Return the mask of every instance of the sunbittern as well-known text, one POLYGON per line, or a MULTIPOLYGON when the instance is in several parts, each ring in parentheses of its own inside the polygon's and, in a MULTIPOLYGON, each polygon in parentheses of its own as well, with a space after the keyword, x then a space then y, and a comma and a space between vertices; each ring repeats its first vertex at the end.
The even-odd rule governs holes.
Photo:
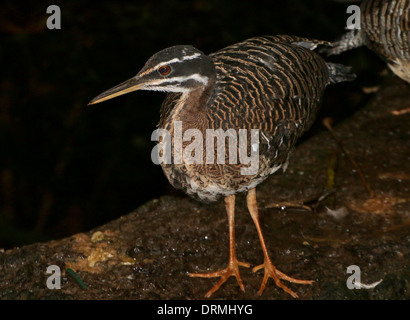
MULTIPOLYGON (((327 63, 313 51, 317 46, 329 44, 321 41, 283 35, 257 37, 229 46, 208 56, 190 45, 173 46, 154 54, 136 76, 97 96, 89 104, 95 104, 135 90, 151 90, 168 92, 161 109, 159 127, 171 133, 171 161, 161 163, 165 175, 174 187, 182 189, 188 194, 204 201, 214 201, 224 196, 229 225, 229 244, 230 254, 227 268, 211 273, 192 273, 192 277, 220 277, 219 281, 205 296, 210 297, 230 276, 235 276, 243 292, 244 288, 238 266, 249 267, 248 263, 238 261, 235 252, 234 215, 235 195, 239 192, 247 192, 247 206, 257 229, 264 256, 264 264, 254 267, 253 272, 263 268, 265 275, 258 293, 261 295, 270 276, 276 284, 294 297, 298 296, 280 281, 282 280, 302 284, 312 284, 311 280, 299 280, 288 276, 278 270, 271 262, 259 222, 255 187, 270 175, 286 164, 290 152, 297 140, 313 124, 320 106, 325 87, 330 84, 354 79, 349 69, 339 64, 327 63), (174 136, 176 124, 181 124, 183 136, 193 129, 201 133, 205 140, 207 130, 213 129, 222 133, 223 141, 246 130, 246 138, 235 141, 233 152, 245 147, 245 156, 257 154, 257 169, 246 172, 240 169, 250 169, 250 162, 240 161, 227 162, 232 148, 223 149, 224 162, 217 161, 216 151, 209 161, 206 157, 206 152, 192 149, 192 139, 185 140, 179 147, 174 136), (185 159, 193 154, 198 156, 194 162, 185 159), (257 140, 252 140, 251 132, 257 132, 257 140), (179 161, 174 161, 176 157, 175 150, 179 155, 179 161)), ((215 152, 221 144, 210 144, 205 146, 212 145, 215 152)), ((212 141, 217 137, 212 135, 212 141)))
POLYGON ((389 67, 397 76, 410 83, 410 0, 365 0, 360 5, 360 29, 354 29, 343 36, 340 40, 335 42, 330 50, 328 50, 329 54, 338 54, 364 45, 371 49, 387 63, 389 67))

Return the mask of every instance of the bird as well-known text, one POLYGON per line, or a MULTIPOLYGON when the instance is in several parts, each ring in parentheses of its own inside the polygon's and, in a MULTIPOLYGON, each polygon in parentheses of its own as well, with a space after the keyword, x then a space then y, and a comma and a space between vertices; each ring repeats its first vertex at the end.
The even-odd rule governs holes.
POLYGON ((246 291, 238 267, 250 267, 249 263, 239 261, 236 256, 235 239, 235 196, 240 193, 246 193, 247 207, 257 230, 264 259, 262 264, 253 268, 253 272, 264 269, 264 278, 257 294, 262 295, 269 278, 273 279, 276 285, 296 299, 297 294, 285 285, 282 280, 299 284, 312 284, 313 280, 302 280, 291 277, 278 270, 271 261, 260 224, 256 194, 256 187, 279 169, 287 166, 288 157, 297 141, 315 120, 327 85, 354 79, 355 75, 350 72, 350 67, 325 61, 314 49, 318 46, 330 44, 328 42, 287 35, 269 35, 256 37, 231 45, 208 55, 190 45, 178 45, 163 49, 152 56, 134 77, 102 93, 90 101, 89 106, 137 90, 149 90, 167 92, 161 107, 158 128, 169 133, 170 139, 165 134, 158 139, 158 145, 163 143, 163 148, 157 152, 162 158, 161 166, 165 175, 174 187, 201 201, 212 202, 223 198, 228 219, 229 231, 229 258, 227 267, 214 272, 204 273, 189 273, 190 277, 219 278, 219 280, 204 296, 209 297, 221 287, 231 276, 235 277, 241 290, 246 291), (192 146, 196 139, 203 142, 206 152, 192 146), (230 160, 230 151, 242 152, 242 161, 234 157, 230 160), (177 141, 177 132, 187 134, 188 139, 177 141), (208 131, 221 133, 221 139, 216 135, 207 135, 208 131), (224 148, 222 141, 230 141, 229 148, 224 148), (189 136, 191 132, 202 134, 189 136), (221 156, 218 160, 218 150, 221 156))
POLYGON ((358 47, 365 46, 373 51, 382 59, 386 62, 388 66, 395 74, 406 82, 410 83, 410 2, 407 0, 365 0, 360 5, 360 29, 354 29, 344 35, 338 40, 334 42, 328 52, 329 55, 336 55, 341 53, 358 47))

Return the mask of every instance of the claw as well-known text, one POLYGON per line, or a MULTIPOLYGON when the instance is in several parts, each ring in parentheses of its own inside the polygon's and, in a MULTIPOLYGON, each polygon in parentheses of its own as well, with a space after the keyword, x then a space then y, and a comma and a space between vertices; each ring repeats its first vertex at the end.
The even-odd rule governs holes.
POLYGON ((294 283, 301 284, 311 284, 315 281, 311 280, 304 280, 296 279, 285 274, 278 270, 272 263, 270 259, 266 259, 264 264, 262 264, 253 268, 252 271, 255 272, 263 268, 265 273, 261 286, 258 292, 259 295, 262 295, 266 285, 269 278, 272 278, 275 282, 275 284, 289 294, 294 298, 298 298, 298 295, 286 286, 280 281, 281 279, 287 281, 294 283))
POLYGON ((217 284, 213 287, 206 293, 205 297, 209 298, 212 294, 218 290, 223 283, 225 283, 230 276, 235 276, 240 287, 243 292, 246 292, 239 272, 239 266, 250 268, 250 264, 243 262, 238 261, 235 259, 230 261, 227 268, 214 272, 210 273, 190 273, 189 276, 192 277, 200 277, 204 278, 221 277, 217 284))

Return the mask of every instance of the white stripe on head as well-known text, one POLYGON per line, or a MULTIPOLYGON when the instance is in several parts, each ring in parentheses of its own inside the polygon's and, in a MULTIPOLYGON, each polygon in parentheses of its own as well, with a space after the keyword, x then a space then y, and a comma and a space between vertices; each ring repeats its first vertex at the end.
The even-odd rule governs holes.
POLYGON ((188 76, 184 76, 167 78, 159 79, 155 81, 153 81, 147 84, 148 85, 142 89, 147 90, 159 91, 174 92, 185 92, 189 91, 188 89, 183 87, 184 86, 178 86, 177 84, 173 85, 167 85, 161 86, 161 84, 169 82, 171 83, 174 82, 179 82, 181 83, 187 80, 194 80, 203 84, 203 85, 207 85, 209 78, 196 73, 188 76))
POLYGON ((182 59, 183 61, 190 60, 194 59, 202 55, 199 53, 195 53, 192 55, 188 56, 184 56, 182 59))

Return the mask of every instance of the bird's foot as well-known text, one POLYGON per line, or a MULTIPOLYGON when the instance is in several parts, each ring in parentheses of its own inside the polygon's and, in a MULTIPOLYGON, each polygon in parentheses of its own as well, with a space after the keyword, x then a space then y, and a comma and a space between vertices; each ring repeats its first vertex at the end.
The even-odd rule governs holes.
POLYGON ((286 292, 290 294, 294 298, 298 298, 298 295, 282 283, 280 279, 290 282, 300 284, 311 284, 315 281, 311 280, 302 280, 293 278, 283 273, 276 268, 269 259, 265 259, 265 263, 253 268, 252 271, 255 272, 263 268, 265 273, 261 286, 258 292, 259 295, 262 295, 263 292, 269 277, 273 279, 276 285, 281 288, 286 292))
POLYGON ((235 276, 240 287, 243 292, 245 291, 244 285, 239 272, 239 266, 250 268, 250 264, 236 260, 237 259, 233 259, 229 261, 227 268, 219 270, 215 272, 209 273, 189 273, 189 277, 201 277, 206 278, 217 277, 221 277, 217 284, 213 287, 206 293, 205 297, 209 298, 213 293, 217 291, 224 282, 231 276, 235 276))

